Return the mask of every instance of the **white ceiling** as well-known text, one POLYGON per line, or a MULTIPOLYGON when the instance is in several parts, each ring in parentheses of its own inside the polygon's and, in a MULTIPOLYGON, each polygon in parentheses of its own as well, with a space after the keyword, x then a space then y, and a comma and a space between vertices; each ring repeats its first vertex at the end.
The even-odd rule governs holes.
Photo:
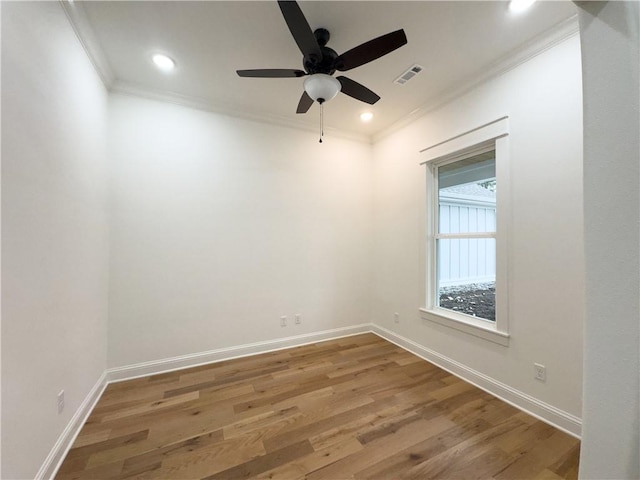
MULTIPOLYGON (((271 79, 239 78, 234 70, 257 68, 302 68, 302 58, 275 1, 129 2, 76 2, 65 5, 84 42, 109 85, 115 91, 135 92, 247 117, 316 129, 319 123, 319 108, 316 103, 306 115, 296 115, 295 110, 303 88, 303 78, 271 79), (171 74, 164 74, 155 68, 149 57, 156 52, 166 53, 177 62, 177 68, 171 74)), ((527 12, 516 15, 509 11, 507 2, 464 1, 446 2, 422 1, 300 1, 300 5, 312 29, 325 26, 332 34, 328 45, 340 53, 373 38, 401 28, 406 32, 408 44, 386 56, 343 74, 375 91, 383 98, 371 107, 342 94, 326 104, 324 111, 326 129, 364 137, 374 136, 447 95, 476 81, 518 59, 517 53, 530 55, 574 21, 575 7, 570 1, 538 2, 527 12), (394 79, 415 63, 426 67, 422 73, 404 86, 393 84, 394 79), (371 110, 376 117, 366 125, 359 120, 359 113, 371 110)))

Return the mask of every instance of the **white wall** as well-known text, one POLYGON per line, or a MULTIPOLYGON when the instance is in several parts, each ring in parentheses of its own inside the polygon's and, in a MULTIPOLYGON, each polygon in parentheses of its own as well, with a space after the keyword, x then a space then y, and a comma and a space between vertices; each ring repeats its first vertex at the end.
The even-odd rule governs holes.
POLYGON ((585 326, 584 428, 580 462, 580 478, 591 479, 640 479, 640 313, 640 140, 639 30, 640 10, 637 2, 581 2, 580 20, 584 70, 584 107, 585 111, 584 162, 584 190, 587 311, 585 326))
POLYGON ((108 248, 106 162, 107 93, 72 30, 59 2, 2 2, 2 399, 2 478, 12 479, 33 478, 60 434, 106 367, 106 345, 108 248), (66 407, 62 414, 57 413, 57 392, 65 389, 66 407))
POLYGON ((582 362, 582 334, 584 314, 583 229, 582 206, 582 111, 580 48, 579 37, 575 36, 505 74, 488 82, 374 144, 375 173, 374 266, 373 321, 436 352, 509 386, 577 417, 581 416, 582 362), (453 329, 419 319, 418 308, 425 305, 425 221, 426 209, 425 172, 419 150, 480 126, 505 115, 509 115, 512 209, 510 237, 509 313, 510 346, 504 347, 453 329), (534 361, 547 365, 547 380, 544 384, 534 380, 534 361), (393 312, 400 313, 400 324, 393 323, 393 312))
POLYGON ((319 145, 317 134, 242 120, 155 101, 113 94, 110 100, 110 157, 113 166, 114 198, 112 221, 109 344, 109 365, 113 367, 346 326, 370 321, 372 190, 371 145, 328 137, 319 145), (302 314, 302 325, 293 325, 293 314, 302 314), (281 328, 280 315, 288 315, 289 326, 281 328))

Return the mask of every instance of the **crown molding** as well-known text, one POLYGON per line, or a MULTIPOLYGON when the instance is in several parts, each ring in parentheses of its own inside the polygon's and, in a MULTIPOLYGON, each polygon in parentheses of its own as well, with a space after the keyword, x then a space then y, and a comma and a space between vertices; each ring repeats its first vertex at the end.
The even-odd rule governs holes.
MULTIPOLYGON (((318 133, 318 126, 304 123, 288 117, 263 113, 256 113, 238 108, 232 105, 215 102, 209 100, 162 90, 153 89, 132 83, 116 80, 109 90, 114 93, 144 98, 178 105, 246 120, 280 126, 310 132, 318 133)), ((371 144, 371 136, 324 126, 325 137, 330 136, 371 144)))
POLYGON ((391 134, 407 126, 427 114, 449 103, 483 84, 510 71, 579 33, 578 15, 576 14, 550 28, 519 47, 511 51, 471 76, 472 80, 466 80, 456 84, 450 88, 433 96, 409 114, 390 126, 372 135, 372 143, 376 143, 391 134))
POLYGON ((67 16, 72 27, 78 39, 106 88, 109 90, 115 81, 115 76, 103 50, 88 19, 82 2, 73 2, 66 0, 58 0, 67 16))

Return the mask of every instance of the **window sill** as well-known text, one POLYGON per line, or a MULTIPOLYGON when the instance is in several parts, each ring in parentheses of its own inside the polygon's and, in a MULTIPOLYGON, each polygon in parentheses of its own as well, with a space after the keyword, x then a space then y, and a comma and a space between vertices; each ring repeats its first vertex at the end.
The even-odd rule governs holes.
POLYGON ((434 322, 484 339, 508 347, 510 335, 506 332, 498 330, 496 325, 491 322, 478 319, 441 308, 428 309, 419 308, 421 319, 434 322))

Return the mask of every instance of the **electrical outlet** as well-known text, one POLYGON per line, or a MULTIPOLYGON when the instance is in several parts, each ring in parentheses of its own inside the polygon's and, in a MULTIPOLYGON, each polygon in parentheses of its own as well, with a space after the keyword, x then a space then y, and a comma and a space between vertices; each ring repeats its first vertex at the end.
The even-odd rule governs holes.
POLYGON ((394 313, 394 321, 395 323, 399 323, 400 320, 399 313, 395 312, 397 313, 394 313))
POLYGON ((281 316, 280 319, 280 326, 282 327, 286 327, 287 325, 287 317, 285 316, 281 316))
POLYGON ((535 379, 540 381, 542 382, 546 382, 546 367, 543 365, 534 362, 535 379))
POLYGON ((295 324, 301 324, 301 314, 295 314, 295 324))
POLYGON ((64 409, 65 404, 64 395, 64 390, 62 390, 58 393, 57 398, 57 402, 58 414, 62 413, 64 409))

